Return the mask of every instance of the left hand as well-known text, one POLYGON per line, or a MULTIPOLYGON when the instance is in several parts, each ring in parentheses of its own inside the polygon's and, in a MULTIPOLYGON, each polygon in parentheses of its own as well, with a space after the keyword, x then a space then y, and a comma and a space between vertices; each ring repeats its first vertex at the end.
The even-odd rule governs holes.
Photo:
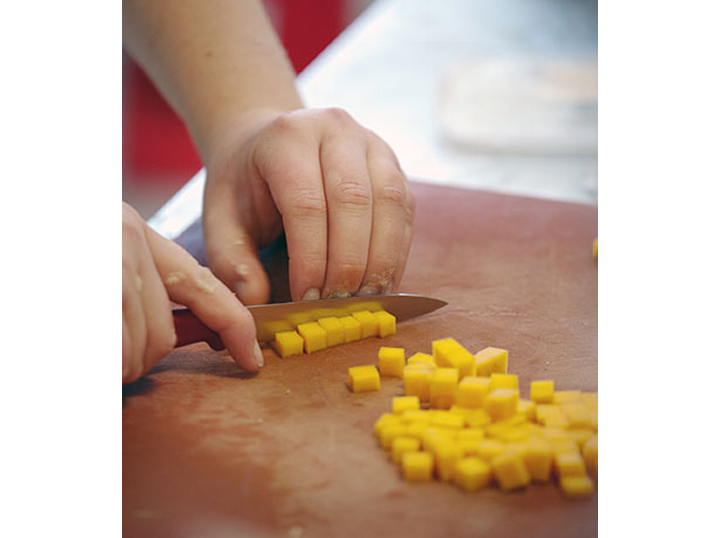
POLYGON ((285 232, 288 246, 290 291, 293 300, 388 293, 399 288, 408 256, 413 232, 414 201, 406 178, 392 150, 379 136, 358 124, 350 115, 339 109, 307 109, 285 113, 269 110, 252 110, 230 122, 209 154, 203 213, 203 224, 208 261, 215 274, 236 293, 244 304, 266 303, 270 295, 269 282, 256 252, 285 232))

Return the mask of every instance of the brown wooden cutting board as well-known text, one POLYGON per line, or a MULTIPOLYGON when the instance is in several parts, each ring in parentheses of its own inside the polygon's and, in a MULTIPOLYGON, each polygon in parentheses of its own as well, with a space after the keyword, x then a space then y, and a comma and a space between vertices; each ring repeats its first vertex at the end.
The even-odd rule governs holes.
POLYGON ((215 353, 202 343, 177 350, 138 382, 123 388, 123 530, 127 536, 342 536, 410 536, 414 537, 467 536, 597 536, 598 495, 573 501, 565 500, 555 484, 535 485, 522 492, 505 493, 494 487, 468 495, 450 483, 407 484, 373 437, 373 422, 390 407, 391 397, 403 393, 401 380, 383 378, 380 392, 352 395, 345 385, 348 366, 377 363, 377 350, 383 345, 404 347, 408 353, 431 350, 431 340, 453 336, 473 352, 490 345, 510 349, 510 371, 520 376, 521 392, 526 395, 531 379, 555 379, 557 389, 597 390, 597 261, 591 256, 592 242, 597 235, 597 208, 416 183, 412 184, 417 203, 416 234, 401 291, 428 295, 448 301, 449 305, 432 314, 399 325, 396 336, 366 340, 299 357, 279 360, 270 349, 264 350, 266 365, 257 377, 241 371, 225 352, 215 353))

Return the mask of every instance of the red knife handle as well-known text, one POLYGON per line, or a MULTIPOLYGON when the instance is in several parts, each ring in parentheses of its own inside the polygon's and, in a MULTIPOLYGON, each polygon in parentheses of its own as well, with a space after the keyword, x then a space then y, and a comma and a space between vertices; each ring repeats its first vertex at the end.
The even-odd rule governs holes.
POLYGON ((213 349, 217 351, 225 349, 220 336, 209 328, 201 321, 187 308, 173 309, 174 324, 177 340, 175 347, 179 347, 198 342, 206 342, 213 349))

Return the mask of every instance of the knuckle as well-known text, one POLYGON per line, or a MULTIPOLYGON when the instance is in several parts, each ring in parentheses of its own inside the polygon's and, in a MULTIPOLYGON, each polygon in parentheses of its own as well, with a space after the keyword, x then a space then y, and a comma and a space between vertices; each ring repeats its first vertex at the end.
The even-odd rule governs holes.
POLYGON ((382 204, 401 208, 405 206, 407 199, 405 189, 402 185, 397 183, 384 184, 379 190, 378 195, 378 202, 382 204))
POLYGON ((337 107, 330 107, 324 110, 324 114, 333 121, 342 124, 351 123, 353 120, 350 114, 345 110, 341 108, 337 107))
POLYGON ((292 114, 287 113, 279 116, 270 123, 268 127, 274 136, 294 136, 302 133, 302 123, 299 118, 292 114))
POLYGON ((344 208, 367 209, 372 203, 372 195, 368 186, 357 180, 346 180, 341 182, 336 186, 334 195, 336 204, 344 208))
POLYGON ((291 197, 289 210, 294 217, 307 218, 325 218, 326 208, 325 198, 322 193, 316 190, 302 189, 298 189, 291 197))

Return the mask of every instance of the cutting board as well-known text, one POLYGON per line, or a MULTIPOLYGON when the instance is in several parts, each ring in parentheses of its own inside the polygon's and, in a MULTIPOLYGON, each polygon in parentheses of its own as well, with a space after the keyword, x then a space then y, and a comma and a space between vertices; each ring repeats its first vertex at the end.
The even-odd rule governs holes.
POLYGON ((407 484, 373 437, 373 422, 389 409, 392 397, 403 393, 401 379, 383 378, 380 392, 351 394, 345 384, 348 366, 376 363, 378 350, 382 345, 404 347, 409 355, 417 351, 430 352, 432 340, 453 336, 473 352, 487 346, 505 347, 510 353, 509 369, 520 376, 521 392, 527 395, 532 379, 555 379, 557 389, 597 390, 597 261, 592 256, 592 243, 597 234, 597 207, 412 183, 417 205, 415 237, 401 291, 441 298, 450 304, 435 313, 398 325, 398 334, 384 339, 369 339, 299 357, 279 359, 271 349, 264 349, 265 367, 258 376, 241 371, 225 352, 214 352, 202 343, 176 350, 141 380, 123 388, 123 531, 128 536, 388 537, 491 536, 597 536, 598 494, 569 502, 554 484, 534 485, 524 491, 505 493, 495 487, 469 494, 448 483, 407 484))

